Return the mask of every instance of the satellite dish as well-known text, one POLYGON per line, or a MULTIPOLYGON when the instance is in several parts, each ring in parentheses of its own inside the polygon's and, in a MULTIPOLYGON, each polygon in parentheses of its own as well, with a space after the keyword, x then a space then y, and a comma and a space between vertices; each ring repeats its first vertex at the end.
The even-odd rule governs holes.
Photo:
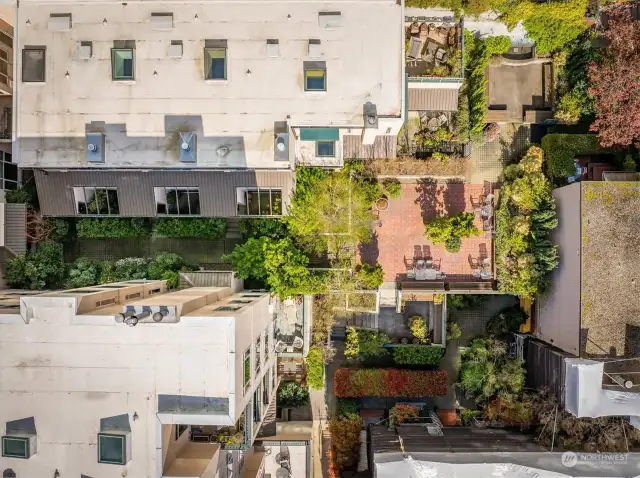
POLYGON ((374 125, 376 121, 376 120, 375 116, 369 115, 371 116, 367 116, 367 121, 370 125, 374 125))
POLYGON ((230 151, 229 147, 225 146, 220 146, 216 151, 218 157, 222 157, 226 156, 229 152, 230 151))
POLYGON ((97 151, 97 145, 91 143, 89 144, 88 145, 88 149, 90 152, 94 152, 97 151))
POLYGON ((278 137, 276 141, 276 145, 277 149, 281 152, 284 152, 286 148, 284 138, 280 137, 278 137))
POLYGON ((633 388, 633 382, 630 380, 626 380, 624 383, 624 387, 627 389, 629 389, 633 388))
POLYGON ((187 142, 183 142, 181 145, 181 149, 186 151, 189 150, 189 144, 187 142))

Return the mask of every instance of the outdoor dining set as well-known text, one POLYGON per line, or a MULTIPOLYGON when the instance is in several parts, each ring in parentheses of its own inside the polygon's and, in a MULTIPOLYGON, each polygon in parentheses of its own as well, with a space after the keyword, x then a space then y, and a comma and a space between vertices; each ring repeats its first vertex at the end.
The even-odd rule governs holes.
POLYGON ((407 279, 414 279, 419 281, 424 280, 440 280, 446 277, 444 273, 439 271, 439 265, 434 265, 433 259, 429 258, 424 260, 417 260, 414 267, 407 269, 407 279))
POLYGON ((493 233, 494 229, 494 202, 495 198, 494 194, 488 194, 485 196, 480 196, 476 201, 472 196, 471 201, 474 208, 474 212, 482 218, 483 226, 483 231, 490 233, 493 233))

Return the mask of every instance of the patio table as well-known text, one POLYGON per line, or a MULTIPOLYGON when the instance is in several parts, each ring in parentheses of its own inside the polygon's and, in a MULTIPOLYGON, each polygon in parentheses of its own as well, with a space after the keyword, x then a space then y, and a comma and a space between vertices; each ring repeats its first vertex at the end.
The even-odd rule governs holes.
POLYGON ((481 216, 484 217, 489 217, 493 216, 493 207, 490 205, 486 205, 481 208, 481 216))
POLYGON ((437 277, 437 271, 434 269, 418 269, 420 270, 416 270, 416 280, 435 280, 437 277))
POLYGON ((492 279, 493 275, 492 275, 491 271, 483 270, 480 273, 480 275, 481 279, 485 280, 492 279))

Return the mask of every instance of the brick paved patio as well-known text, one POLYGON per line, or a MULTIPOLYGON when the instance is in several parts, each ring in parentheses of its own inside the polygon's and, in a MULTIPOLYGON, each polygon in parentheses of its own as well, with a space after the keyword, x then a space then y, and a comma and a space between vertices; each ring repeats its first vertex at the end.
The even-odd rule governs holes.
POLYGON ((440 183, 425 181, 402 184, 401 198, 390 199, 388 209, 380 212, 381 226, 375 228, 375 237, 373 243, 362 247, 360 251, 363 260, 373 263, 377 260, 383 267, 385 274, 385 281, 395 281, 402 278, 406 272, 406 263, 417 257, 432 257, 435 265, 440 264, 440 271, 446 273, 446 281, 465 280, 472 280, 472 271, 469 256, 476 259, 487 257, 492 259, 492 239, 485 237, 480 217, 476 217, 475 224, 481 231, 481 236, 463 239, 461 250, 457 253, 453 254, 446 251, 444 245, 434 245, 424 237, 425 223, 439 213, 448 214, 456 214, 463 211, 472 212, 471 196, 476 200, 484 191, 483 185, 472 185, 461 183, 440 183))

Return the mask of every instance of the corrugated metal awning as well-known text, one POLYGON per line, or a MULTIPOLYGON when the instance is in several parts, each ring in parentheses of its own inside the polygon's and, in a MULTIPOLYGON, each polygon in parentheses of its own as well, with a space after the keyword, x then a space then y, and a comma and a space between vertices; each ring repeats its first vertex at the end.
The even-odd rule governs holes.
POLYGON ((339 141, 339 128, 300 128, 300 140, 305 141, 339 141))
POLYGON ((413 111, 458 111, 458 98, 459 90, 455 88, 413 88, 409 87, 408 92, 408 110, 413 111))

